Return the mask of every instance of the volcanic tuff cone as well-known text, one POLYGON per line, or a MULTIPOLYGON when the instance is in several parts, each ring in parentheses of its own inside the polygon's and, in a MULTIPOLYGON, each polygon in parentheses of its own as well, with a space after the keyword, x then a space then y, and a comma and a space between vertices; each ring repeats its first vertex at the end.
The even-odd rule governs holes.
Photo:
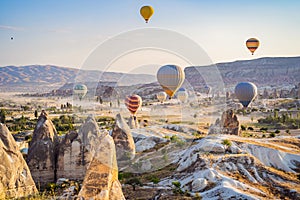
POLYGON ((28 167, 14 139, 8 129, 5 125, 0 123, 0 155, 1 159, 0 166, 0 199, 13 198, 18 198, 30 195, 37 193, 37 190, 28 167))

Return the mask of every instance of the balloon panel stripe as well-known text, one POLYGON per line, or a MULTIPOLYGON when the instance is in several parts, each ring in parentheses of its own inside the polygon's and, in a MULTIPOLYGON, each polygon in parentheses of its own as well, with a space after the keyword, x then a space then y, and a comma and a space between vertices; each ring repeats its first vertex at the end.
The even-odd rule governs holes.
POLYGON ((256 39, 249 39, 245 42, 260 42, 256 39))

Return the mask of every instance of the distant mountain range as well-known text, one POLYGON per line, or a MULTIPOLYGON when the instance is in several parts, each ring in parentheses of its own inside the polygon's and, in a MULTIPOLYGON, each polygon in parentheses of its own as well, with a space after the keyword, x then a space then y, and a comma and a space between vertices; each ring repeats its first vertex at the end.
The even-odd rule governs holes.
MULTIPOLYGON (((155 75, 139 74, 130 74, 110 72, 104 72, 93 70, 81 70, 70 68, 47 65, 31 65, 29 66, 19 66, 21 67, 12 66, 0 67, 0 91, 26 91, 28 92, 33 91, 37 92, 41 90, 49 91, 53 89, 57 89, 68 83, 81 82, 117 82, 121 85, 130 85, 145 84, 157 81, 155 75)), ((300 83, 300 57, 269 57, 256 59, 215 64, 217 67, 221 75, 226 87, 231 87, 242 81, 249 81, 253 82, 259 86, 264 87, 268 86, 273 87, 281 87, 294 85, 300 83)), ((212 66, 198 66, 194 67, 185 67, 186 81, 193 86, 203 86, 205 83, 203 78, 196 73, 198 68, 204 69, 208 69, 212 66)))
MULTIPOLYGON (((278 87, 293 86, 300 82, 300 57, 267 57, 251 60, 246 60, 216 64, 217 67, 222 77, 224 83, 226 87, 230 87, 234 86, 238 83, 244 81, 250 81, 261 87, 278 87)), ((196 86, 200 86, 204 84, 204 79, 195 71, 201 67, 189 67, 185 69, 186 79, 191 85, 196 86)), ((212 66, 201 66, 202 70, 205 68, 210 69, 208 68, 212 66)))
POLYGON ((21 67, 12 66, 0 67, 0 91, 34 91, 49 91, 53 89, 57 89, 67 83, 90 82, 96 82, 100 81, 105 82, 119 82, 120 85, 128 85, 153 82, 156 80, 155 76, 146 74, 130 74, 111 72, 106 72, 102 73, 101 71, 93 70, 80 70, 72 68, 61 67, 49 65, 32 65, 28 66, 19 66, 21 67))

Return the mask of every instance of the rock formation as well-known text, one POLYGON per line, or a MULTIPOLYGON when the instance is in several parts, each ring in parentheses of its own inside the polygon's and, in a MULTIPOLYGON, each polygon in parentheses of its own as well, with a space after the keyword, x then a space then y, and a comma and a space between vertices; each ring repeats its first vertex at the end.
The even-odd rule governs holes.
MULTIPOLYGON (((46 113, 42 112, 33 135, 33 139, 30 145, 28 156, 28 163, 34 174, 35 183, 36 182, 43 186, 47 183, 56 181, 56 179, 61 178, 80 180, 84 180, 79 196, 84 199, 92 199, 107 200, 114 199, 118 200, 125 199, 122 192, 121 186, 118 180, 118 172, 115 146, 112 138, 108 133, 100 132, 96 121, 93 116, 88 116, 85 122, 80 128, 79 132, 71 131, 63 137, 59 138, 51 121, 47 117, 46 113)), ((118 118, 121 125, 116 127, 123 127, 124 119, 123 121, 118 118)), ((121 130, 129 129, 126 123, 127 128, 121 130)), ((132 144, 134 145, 131 134, 132 144)), ((124 141, 118 141, 121 143, 124 141)))
POLYGON ((31 142, 29 146, 28 153, 27 162, 33 178, 36 184, 43 186, 48 183, 55 181, 56 177, 56 158, 57 156, 55 151, 58 140, 57 132, 53 124, 50 119, 48 119, 47 113, 43 110, 38 119, 37 124, 33 133, 33 137, 31 142))
POLYGON ((130 129, 124 119, 120 114, 117 114, 116 116, 116 120, 114 128, 112 132, 112 136, 115 143, 117 156, 117 160, 126 160, 133 159, 135 155, 135 145, 130 129))
POLYGON ((197 192, 202 190, 206 187, 208 183, 206 179, 204 178, 199 178, 195 179, 192 183, 192 191, 197 192))
POLYGON ((125 199, 122 192, 122 188, 120 183, 118 180, 118 170, 116 156, 116 152, 114 142, 112 138, 107 134, 101 138, 101 141, 95 150, 92 161, 91 161, 88 169, 85 176, 83 184, 78 196, 84 199, 105 200, 121 200, 125 199))
POLYGON ((130 128, 131 129, 135 129, 139 128, 139 124, 136 118, 137 117, 130 116, 129 121, 128 119, 128 124, 130 128))
POLYGON ((0 155, 1 159, 0 166, 0 199, 14 198, 18 198, 30 195, 37 193, 37 190, 28 167, 14 139, 8 129, 5 125, 0 123, 0 155))
POLYGON ((208 134, 222 134, 239 135, 240 133, 240 123, 237 118, 238 117, 234 114, 233 110, 229 109, 229 110, 223 112, 221 119, 221 120, 218 118, 213 126, 211 124, 208 134))
POLYGON ((173 160, 177 167, 171 175, 163 179, 157 184, 157 188, 166 187, 172 187, 174 180, 178 181, 181 189, 189 191, 193 194, 197 193, 204 199, 300 199, 300 187, 298 178, 297 178, 300 168, 299 162, 300 156, 299 146, 300 142, 300 136, 283 137, 264 140, 264 139, 243 138, 233 135, 211 135, 196 141, 188 148, 178 153, 178 160, 173 160), (232 154, 232 150, 225 153, 216 152, 212 149, 222 144, 225 139, 230 140, 237 151, 232 154), (211 150, 202 147, 209 146, 207 143, 211 145, 211 150))
POLYGON ((75 132, 68 133, 63 139, 59 146, 57 169, 57 178, 66 178, 71 179, 84 180, 82 188, 78 196, 83 199, 106 200, 114 199, 119 200, 125 199, 122 192, 121 186, 118 180, 118 172, 115 146, 112 138, 107 132, 100 132, 96 121, 93 116, 89 116, 81 127, 78 134, 75 132))
POLYGON ((78 135, 75 131, 66 134, 59 146, 58 151, 57 178, 66 178, 70 179, 83 180, 85 176, 87 168, 92 160, 94 150, 99 144, 102 137, 102 134, 99 132, 97 123, 92 116, 88 116, 84 124, 81 126, 78 135))

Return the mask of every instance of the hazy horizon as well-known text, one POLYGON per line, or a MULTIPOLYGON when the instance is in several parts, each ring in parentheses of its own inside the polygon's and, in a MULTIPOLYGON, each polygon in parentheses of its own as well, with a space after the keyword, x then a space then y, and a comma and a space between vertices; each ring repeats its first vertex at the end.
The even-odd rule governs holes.
MULTIPOLYGON (((154 27, 173 31, 188 37, 201 47, 210 59, 212 63, 229 62, 237 60, 245 60, 266 57, 290 57, 299 55, 300 49, 300 42, 298 38, 300 34, 299 20, 300 16, 298 9, 300 5, 300 1, 262 1, 255 0, 249 3, 232 0, 224 2, 220 1, 200 2, 195 0, 185 1, 156 1, 142 2, 125 0, 125 1, 57 1, 14 1, 0 1, 0 66, 17 65, 30 65, 34 64, 45 65, 54 65, 67 67, 80 68, 92 52, 102 43, 122 33, 137 29, 154 27), (147 25, 139 14, 139 8, 147 3, 153 6, 155 13, 147 25), (261 41, 260 46, 252 57, 245 45, 245 41, 251 37, 256 37, 261 41)), ((162 52, 153 51, 151 54, 140 51, 137 59, 122 58, 111 66, 115 71, 134 71, 148 63, 142 63, 150 58, 154 59, 152 64, 174 63, 185 67, 186 63, 176 56, 166 55, 162 58, 162 52), (131 65, 136 67, 130 69, 131 65)))
MULTIPOLYGON (((161 65, 155 64, 151 64, 153 65, 142 65, 131 69, 130 71, 126 70, 119 70, 125 68, 121 66, 113 66, 105 72, 121 73, 136 74, 154 75, 155 76, 157 71, 161 65), (152 67, 150 71, 149 68, 152 67)), ((62 66, 54 64, 28 64, 24 65, 12 65, 0 66, 0 68, 3 67, 7 67, 12 66, 16 67, 33 66, 37 65, 38 66, 52 66, 64 68, 76 69, 81 70, 81 67, 77 68, 73 66, 62 66)), ((216 64, 229 63, 239 61, 248 61, 261 59, 270 58, 295 58, 300 57, 300 55, 296 56, 290 56, 266 57, 262 57, 250 59, 241 59, 229 61, 220 62, 216 63, 212 63, 212 65, 216 64)), ((183 66, 180 67, 184 68, 197 66, 195 67, 201 67, 210 66, 208 65, 187 65, 183 66)), ((100 69, 94 68, 96 69, 84 69, 82 70, 92 71, 94 70, 98 71, 102 71, 101 67, 100 69)), ((121 63, 119 62, 118 62, 116 63, 121 63)))

